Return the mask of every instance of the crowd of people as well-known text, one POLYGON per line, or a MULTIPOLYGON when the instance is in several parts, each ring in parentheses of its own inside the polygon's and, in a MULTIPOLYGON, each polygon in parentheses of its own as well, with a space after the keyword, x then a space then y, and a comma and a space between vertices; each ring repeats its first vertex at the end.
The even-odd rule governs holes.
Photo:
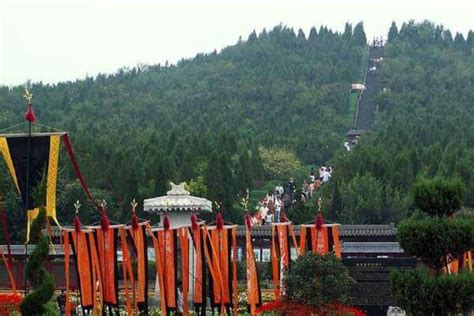
POLYGON ((286 211, 298 200, 301 200, 304 204, 312 197, 314 192, 319 189, 319 187, 331 179, 333 170, 332 167, 321 166, 318 171, 311 168, 307 178, 303 180, 299 191, 297 189, 297 185, 294 178, 290 178, 286 186, 279 184, 263 198, 259 202, 256 207, 254 216, 250 219, 253 226, 268 225, 282 221, 286 211))
POLYGON ((378 37, 373 37, 372 44, 371 46, 374 47, 380 47, 378 48, 384 47, 384 40, 382 36, 378 37))

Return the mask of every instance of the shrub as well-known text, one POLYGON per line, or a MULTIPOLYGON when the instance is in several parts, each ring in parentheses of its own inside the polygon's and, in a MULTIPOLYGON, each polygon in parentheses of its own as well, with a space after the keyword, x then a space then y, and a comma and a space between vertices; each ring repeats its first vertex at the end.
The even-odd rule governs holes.
POLYGON ((414 203, 416 207, 425 212, 431 216, 449 216, 461 208, 464 194, 464 188, 462 182, 458 179, 453 179, 447 180, 440 178, 435 178, 433 179, 421 179, 413 186, 412 193, 414 203))
POLYGON ((53 276, 44 269, 43 265, 48 258, 49 248, 48 239, 42 234, 41 230, 45 227, 46 217, 46 212, 44 208, 41 208, 37 217, 33 222, 30 235, 31 242, 36 243, 36 248, 31 254, 26 269, 26 275, 30 283, 35 290, 26 296, 20 306, 22 315, 40 315, 48 311, 45 306, 53 296, 55 288, 53 276))
POLYGON ((465 252, 473 248, 474 242, 474 221, 470 219, 444 219, 426 218, 428 219, 415 220, 411 219, 401 222, 397 229, 397 237, 402 248, 408 253, 421 259, 425 264, 439 272, 444 267, 453 259, 457 258, 465 252))
POLYGON ((418 269, 405 271, 392 271, 390 279, 392 291, 396 300, 401 307, 411 314, 416 315, 440 315, 444 316, 453 313, 459 313, 469 311, 474 305, 474 274, 466 271, 456 275, 441 275, 437 277, 430 276, 426 270, 418 269))
POLYGON ((326 304, 336 302, 343 302, 347 301, 347 293, 349 282, 349 276, 347 270, 340 261, 332 253, 325 255, 319 255, 308 252, 294 261, 285 273, 284 284, 286 291, 287 300, 298 303, 315 307, 319 307, 326 304))

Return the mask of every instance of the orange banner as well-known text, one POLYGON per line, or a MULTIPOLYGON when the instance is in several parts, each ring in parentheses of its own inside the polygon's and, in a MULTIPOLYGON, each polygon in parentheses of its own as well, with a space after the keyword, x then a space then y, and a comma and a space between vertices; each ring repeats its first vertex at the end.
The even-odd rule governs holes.
POLYGON ((307 241, 306 236, 307 230, 305 226, 301 225, 300 228, 301 229, 300 234, 300 242, 299 253, 300 255, 304 255, 306 251, 306 243, 307 241))
POLYGON ((271 256, 272 270, 274 289, 275 299, 278 300, 280 299, 280 283, 279 278, 280 280, 279 267, 278 256, 276 242, 276 228, 273 224, 272 227, 272 241, 271 256))
POLYGON ((176 300, 176 272, 175 261, 176 263, 175 254, 175 238, 176 230, 175 229, 171 230, 161 230, 157 231, 157 237, 158 243, 160 250, 160 257, 162 258, 164 278, 164 283, 166 290, 166 303, 168 309, 174 309, 177 307, 176 300))
POLYGON ((83 230, 79 232, 71 232, 73 243, 73 250, 75 254, 76 260, 76 264, 78 275, 78 279, 80 291, 81 303, 84 309, 90 309, 94 304, 94 298, 93 294, 94 292, 93 273, 91 265, 91 259, 89 251, 89 246, 86 234, 83 230))
POLYGON ((226 304, 230 304, 231 300, 230 298, 229 287, 230 278, 229 274, 230 270, 229 263, 230 263, 229 259, 230 255, 229 250, 228 228, 223 228, 221 229, 210 229, 209 232, 210 232, 212 245, 211 246, 214 250, 215 254, 212 254, 214 266, 218 266, 221 279, 221 284, 217 282, 213 281, 213 303, 216 305, 226 304))
POLYGON ((154 247, 155 253, 156 277, 157 277, 160 289, 160 297, 161 315, 163 316, 167 315, 167 309, 165 288, 163 263, 161 255, 162 251, 159 244, 157 239, 154 234, 148 221, 145 225, 148 232, 152 239, 154 247))
POLYGON ((318 229, 315 225, 311 225, 310 227, 311 231, 311 241, 312 251, 313 253, 324 254, 328 253, 329 249, 328 236, 328 227, 324 226, 318 229))
MULTIPOLYGON (((213 245, 211 234, 208 231, 207 227, 203 225, 202 229, 203 235, 203 244, 204 252, 205 256, 213 282, 218 285, 221 292, 223 286, 222 282, 222 278, 220 268, 220 262, 215 248, 213 245), (209 242, 209 247, 208 244, 208 240, 209 242)), ((220 297, 218 299, 220 302, 220 297)))
POLYGON ((288 236, 288 224, 272 224, 276 226, 278 237, 279 252, 280 256, 279 257, 282 269, 286 269, 288 267, 289 263, 291 260, 290 256, 290 252, 288 236))
POLYGON ((139 310, 144 312, 145 314, 148 313, 148 256, 146 240, 146 235, 145 231, 146 227, 146 223, 139 223, 138 229, 134 229, 131 227, 128 228, 128 233, 131 237, 133 241, 133 247, 135 255, 136 266, 137 268, 136 272, 137 278, 137 290, 135 294, 135 287, 132 287, 134 293, 135 301, 137 305, 139 310))
POLYGON ((118 286, 117 269, 117 251, 116 253, 117 232, 117 228, 109 227, 105 232, 100 227, 96 229, 97 247, 98 255, 100 266, 102 279, 104 300, 104 304, 112 306, 117 306, 118 302, 118 286))
POLYGON ((101 271, 96 244, 95 238, 93 233, 88 233, 89 241, 89 245, 91 254, 92 262, 93 292, 94 303, 93 304, 93 315, 99 315, 99 310, 103 310, 103 289, 105 285, 103 284, 101 275, 101 271), (97 296, 99 297, 99 301, 97 300, 97 296))
MULTIPOLYGON (((120 227, 119 230, 121 242, 122 250, 122 259, 123 257, 122 266, 123 280, 125 291, 126 306, 128 315, 132 315, 131 299, 130 294, 130 289, 134 289, 135 285, 134 282, 134 277, 129 256, 128 246, 127 241, 125 227, 120 227), (129 288, 128 283, 131 283, 129 288)), ((135 310, 138 310, 135 299, 135 310)), ((133 295, 134 290, 131 294, 133 295)))
POLYGON ((183 310, 183 315, 189 315, 188 300, 189 286, 189 248, 188 229, 184 227, 178 228, 178 234, 180 242, 181 250, 181 257, 182 261, 181 262, 182 290, 183 300, 182 298, 183 310))
POLYGON ((294 226, 290 223, 288 227, 289 231, 289 233, 291 236, 293 242, 293 246, 298 256, 300 255, 299 248, 297 242, 296 236, 293 227, 294 226))
POLYGON ((338 225, 334 225, 332 228, 333 246, 335 255, 337 258, 341 258, 341 250, 339 236, 339 232, 338 225))
POLYGON ((232 283, 233 305, 233 311, 234 315, 238 315, 238 288, 237 267, 237 227, 233 225, 232 230, 232 283))
POLYGON ((250 315, 256 315, 256 309, 260 302, 259 288, 258 277, 255 258, 252 242, 250 228, 246 227, 246 252, 247 274, 247 285, 248 303, 250 307, 250 315))

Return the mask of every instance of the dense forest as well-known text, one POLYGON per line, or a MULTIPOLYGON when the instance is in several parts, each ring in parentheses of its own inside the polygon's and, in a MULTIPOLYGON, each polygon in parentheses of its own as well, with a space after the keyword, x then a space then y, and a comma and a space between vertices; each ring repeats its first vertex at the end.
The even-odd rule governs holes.
MULTIPOLYGON (((344 135, 353 125, 356 104, 350 90, 351 83, 363 81, 367 58, 367 41, 362 22, 354 26, 347 24, 343 33, 334 32, 326 27, 314 28, 307 34, 280 25, 269 31, 254 33, 217 53, 201 54, 173 65, 138 66, 132 69, 121 69, 117 73, 52 85, 33 82, 31 87, 39 123, 70 132, 80 167, 95 196, 107 199, 111 220, 128 221, 130 214, 129 202, 134 198, 141 200, 167 193, 169 181, 187 181, 193 194, 222 200, 224 219, 241 223, 243 214, 237 207, 239 198, 246 189, 261 189, 270 180, 287 181, 287 177, 313 166, 332 164, 335 170, 332 181, 317 194, 324 197, 326 215, 329 219, 353 223, 380 223, 397 221, 411 211, 412 205, 407 193, 417 176, 459 176, 467 188, 466 205, 473 206, 474 180, 471 174, 474 167, 472 98, 474 77, 473 60, 474 35, 471 31, 465 40, 460 33, 453 38, 449 31, 429 23, 416 24, 409 22, 400 27, 400 31, 392 24, 380 79, 385 90, 376 94, 378 110, 374 129, 363 136, 356 148, 348 153, 343 150, 344 135), (288 168, 277 171, 269 161, 280 156, 288 168)), ((60 223, 71 223, 73 216, 72 203, 79 198, 84 206, 81 217, 86 224, 99 219, 74 178, 71 166, 63 153, 60 174, 58 212, 60 223)), ((0 87, 0 130, 21 122, 25 106, 21 98, 23 87, 0 87)), ((9 219, 17 225, 12 237, 18 241, 24 238, 25 214, 20 208, 6 168, 1 167, 0 192, 5 193, 9 219)), ((8 132, 26 131, 25 124, 8 132)), ((37 124, 34 131, 49 129, 37 124)), ((301 216, 297 221, 308 220, 301 216)))
POLYGON ((378 108, 374 129, 363 136, 354 150, 349 153, 339 153, 332 159, 336 172, 332 182, 326 187, 324 192, 330 215, 334 220, 353 223, 377 223, 396 222, 410 214, 414 208, 409 192, 418 177, 460 178, 465 186, 465 206, 472 208, 474 204, 474 109, 472 102, 474 98, 474 33, 470 31, 466 41, 460 33, 453 38, 449 31, 428 22, 417 24, 411 22, 402 25, 399 32, 394 23, 390 29, 383 65, 380 70, 379 79, 383 88, 374 98, 378 108))

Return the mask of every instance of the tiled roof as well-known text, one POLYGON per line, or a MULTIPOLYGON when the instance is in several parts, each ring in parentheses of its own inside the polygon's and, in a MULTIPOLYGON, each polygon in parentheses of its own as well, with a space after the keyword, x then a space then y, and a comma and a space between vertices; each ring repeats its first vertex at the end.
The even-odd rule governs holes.
MULTIPOLYGON (((36 247, 36 245, 28 245, 27 247, 24 245, 11 245, 10 247, 12 255, 16 256, 20 256, 25 255, 25 251, 27 250, 28 255, 30 255, 36 247)), ((63 246, 61 245, 50 245, 50 249, 49 254, 52 255, 64 256, 63 246)), ((5 245, 0 245, 0 248, 4 253, 7 257, 7 246, 5 245)), ((72 252, 72 248, 70 248, 71 254, 72 252)))
POLYGON ((396 229, 394 223, 386 225, 341 225, 339 229, 340 236, 396 236, 396 229))
POLYGON ((343 253, 359 253, 357 254, 366 253, 404 253, 403 249, 400 246, 398 242, 349 242, 341 241, 341 249, 343 253))
MULTIPOLYGON (((396 229, 393 223, 387 225, 339 225, 339 234, 341 238, 348 237, 361 237, 384 236, 396 236, 396 229)), ((271 225, 266 225, 262 226, 252 226, 251 231, 252 237, 271 237, 271 225)), ((237 236, 245 236, 245 231, 246 229, 244 225, 237 225, 237 236)), ((58 227, 53 227, 51 232, 53 237, 59 237, 60 231, 58 227)), ((300 233, 300 225, 294 225, 294 232, 298 237, 300 233)))
MULTIPOLYGON (((396 236, 396 229, 393 223, 386 225, 339 225, 339 234, 341 238, 346 237, 352 237, 363 236, 367 237, 374 236, 396 236)), ((255 226, 251 228, 252 237, 271 237, 271 225, 265 225, 263 226, 255 226)), ((245 226, 239 225, 237 228, 237 232, 238 236, 245 236, 245 226)), ((294 232, 298 237, 300 233, 300 225, 294 225, 294 232)))

